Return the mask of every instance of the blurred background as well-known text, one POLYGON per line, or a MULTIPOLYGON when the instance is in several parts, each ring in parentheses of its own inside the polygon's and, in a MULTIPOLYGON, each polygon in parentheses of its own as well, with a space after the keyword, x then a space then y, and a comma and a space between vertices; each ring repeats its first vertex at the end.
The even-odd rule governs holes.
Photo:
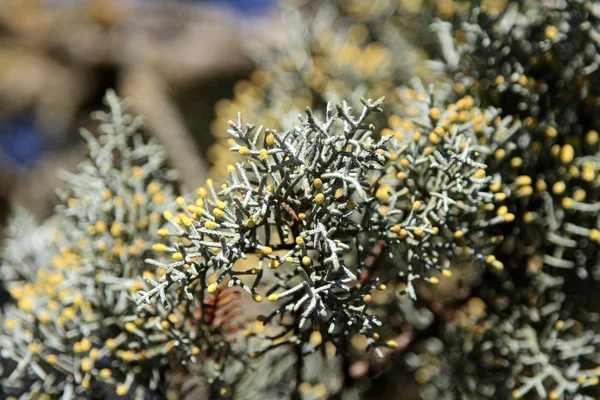
POLYGON ((144 115, 147 135, 156 137, 171 155, 170 166, 180 171, 182 181, 190 188, 202 184, 207 175, 206 151, 213 140, 208 128, 214 117, 214 105, 219 99, 231 96, 236 81, 249 75, 253 68, 250 52, 255 46, 271 46, 279 39, 275 6, 273 0, 205 0, 187 1, 121 0, 1 0, 0 5, 0 222, 5 219, 10 204, 23 206, 41 220, 51 213, 56 201, 55 190, 61 185, 54 172, 58 169, 72 170, 81 159, 84 151, 78 132, 80 127, 90 127, 89 113, 102 107, 101 99, 108 88, 115 88, 120 95, 130 99, 135 113, 144 115))

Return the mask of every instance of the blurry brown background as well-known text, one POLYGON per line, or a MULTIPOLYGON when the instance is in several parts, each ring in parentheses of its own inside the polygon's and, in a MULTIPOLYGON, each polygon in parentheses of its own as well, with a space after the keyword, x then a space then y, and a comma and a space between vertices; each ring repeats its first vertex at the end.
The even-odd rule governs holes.
POLYGON ((207 167, 203 155, 212 141, 208 126, 214 117, 213 106, 218 99, 230 96, 234 82, 248 75, 252 68, 248 49, 254 44, 269 44, 274 40, 273 3, 268 0, 157 1, 111 0, 2 0, 0 4, 0 222, 5 218, 10 204, 23 206, 40 218, 47 217, 56 203, 55 190, 60 184, 54 172, 58 169, 74 169, 84 151, 78 127, 90 127, 89 112, 102 107, 101 99, 107 88, 115 88, 118 94, 131 100, 134 112, 144 115, 147 135, 157 137, 170 153, 170 166, 179 170, 182 182, 191 188, 205 182, 207 167), (267 25, 271 31, 268 35, 259 27, 267 25))

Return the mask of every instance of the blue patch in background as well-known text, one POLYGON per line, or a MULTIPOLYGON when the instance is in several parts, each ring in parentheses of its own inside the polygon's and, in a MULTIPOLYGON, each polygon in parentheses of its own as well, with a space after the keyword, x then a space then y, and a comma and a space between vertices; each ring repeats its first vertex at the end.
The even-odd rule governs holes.
POLYGON ((35 118, 29 114, 24 116, 12 116, 2 125, 0 125, 0 148, 3 155, 9 158, 8 162, 18 167, 32 165, 42 157, 48 147, 48 140, 39 130, 35 123, 35 118))
POLYGON ((243 14, 253 16, 257 16, 262 15, 267 13, 273 9, 275 5, 275 0, 194 0, 197 2, 204 2, 211 3, 222 6, 227 6, 243 14))

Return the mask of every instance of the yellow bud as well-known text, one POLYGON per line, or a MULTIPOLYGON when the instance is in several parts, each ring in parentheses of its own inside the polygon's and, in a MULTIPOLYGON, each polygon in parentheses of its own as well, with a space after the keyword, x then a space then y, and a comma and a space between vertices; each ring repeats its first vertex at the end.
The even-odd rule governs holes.
POLYGON ((414 229, 414 234, 417 236, 421 236, 424 232, 423 228, 419 227, 418 227, 414 229))
POLYGON ((28 347, 30 351, 34 354, 38 354, 41 352, 41 348, 39 344, 34 343, 30 343, 28 347))
POLYGON ((273 253, 273 249, 270 247, 266 246, 262 248, 262 250, 263 254, 267 255, 271 255, 273 253))
POLYGON ((89 357, 93 360, 94 360, 98 359, 99 355, 99 351, 100 352, 98 348, 92 348, 89 353, 89 357))
POLYGON ((268 146, 272 146, 275 142, 275 138, 273 134, 268 134, 265 139, 265 141, 268 146))
POLYGON ((498 192, 494 194, 495 198, 499 201, 504 201, 506 197, 505 193, 501 192, 498 192))
POLYGON ((100 376, 105 379, 111 377, 112 375, 112 371, 110 369, 106 368, 105 368, 100 371, 100 376))
POLYGON ((591 131, 589 131, 586 135, 586 143, 591 146, 595 145, 596 144, 600 141, 600 137, 597 131, 593 130, 591 131))
POLYGON ((557 27, 552 25, 547 25, 549 26, 546 26, 544 33, 547 39, 551 40, 549 41, 554 41, 558 35, 559 31, 557 27))
POLYGON ((434 133, 433 132, 428 135, 428 137, 429 141, 434 145, 439 143, 440 139, 440 137, 434 133))
POLYGON ((369 304, 372 300, 372 296, 370 294, 366 294, 363 298, 364 303, 369 304))
POLYGON ((239 154, 240 154, 245 156, 250 154, 250 149, 249 149, 246 147, 242 147, 238 149, 239 154))
POLYGON ((397 342, 393 340, 388 340, 386 343, 386 347, 388 347, 390 349, 397 349, 399 347, 397 342))
POLYGON ((225 214, 223 210, 219 208, 214 208, 213 211, 213 215, 217 218, 222 218, 224 215, 225 214))
POLYGON ((257 293, 254 293, 252 297, 254 301, 258 303, 262 302, 263 299, 261 295, 257 293))
POLYGON ((119 396, 123 396, 127 395, 128 391, 128 388, 124 385, 118 385, 116 389, 116 394, 119 396))
POLYGON ((131 322, 127 322, 125 325, 125 329, 129 332, 134 332, 137 328, 135 324, 136 323, 131 322))
POLYGON ((554 138, 556 137, 558 133, 556 129, 557 128, 551 127, 553 126, 548 126, 545 131, 546 136, 550 138, 554 138))
POLYGON ((560 159, 563 164, 569 164, 573 161, 574 155, 574 149, 572 145, 568 144, 565 144, 561 149, 560 155, 560 159))
POLYGON ((169 231, 168 230, 163 228, 164 229, 159 229, 157 232, 158 236, 162 237, 166 237, 169 233, 169 231))
POLYGON ((429 281, 430 283, 436 285, 440 283, 439 278, 435 277, 431 277, 429 281))
POLYGON ((278 301, 279 297, 280 296, 276 293, 274 293, 268 296, 268 300, 271 302, 275 302, 278 301))
POLYGON ((412 208, 414 211, 418 211, 420 208, 422 204, 421 201, 418 200, 413 203, 412 208))
POLYGON ((80 343, 81 347, 81 351, 85 352, 90 350, 92 346, 92 343, 90 339, 88 338, 83 338, 80 343))
POLYGON ((311 264, 311 260, 310 257, 306 256, 305 255, 302 259, 302 264, 306 266, 310 265, 311 264))
POLYGON ((323 203, 325 199, 324 195, 321 193, 320 193, 315 196, 315 202, 319 205, 323 203))
POLYGON ((574 201, 573 199, 566 197, 562 199, 561 204, 564 209, 569 209, 573 207, 574 201))
POLYGON ((172 259, 175 261, 182 261, 184 258, 182 253, 181 252, 177 252, 172 254, 172 259))
POLYGON ((560 320, 557 320, 555 324, 555 329, 560 330, 562 330, 563 329, 565 325, 564 321, 560 320))
POLYGON ((563 193, 565 191, 566 187, 565 183, 561 181, 559 181, 554 184, 552 188, 553 193, 559 195, 563 193))
POLYGON ((309 339, 310 343, 316 346, 320 345, 322 342, 322 336, 320 332, 318 331, 313 331, 311 334, 309 339))
POLYGON ((88 358, 83 358, 81 362, 81 370, 85 372, 90 372, 93 367, 93 361, 88 358))
POLYGON ((490 190, 494 192, 496 192, 500 190, 501 188, 501 183, 497 181, 492 181, 489 186, 490 190))
POLYGON ((485 170, 481 169, 479 169, 474 173, 474 177, 478 179, 482 179, 485 178, 486 175, 485 170))
POLYGON ((215 293, 217 290, 218 286, 216 282, 213 282, 208 286, 207 291, 210 294, 215 293))
POLYGON ((157 243, 152 246, 152 250, 159 253, 167 251, 166 250, 166 245, 161 243, 157 243))
POLYGON ((204 188, 199 188, 197 193, 199 198, 203 199, 208 195, 208 191, 204 188))

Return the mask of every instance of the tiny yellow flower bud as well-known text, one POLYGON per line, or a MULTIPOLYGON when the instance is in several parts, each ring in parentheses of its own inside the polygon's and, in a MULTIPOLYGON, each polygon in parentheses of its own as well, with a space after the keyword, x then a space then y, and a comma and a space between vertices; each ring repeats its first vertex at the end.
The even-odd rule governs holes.
POLYGON ((550 138, 554 138, 556 137, 558 133, 556 129, 557 128, 551 127, 553 126, 548 126, 545 131, 546 136, 550 138))
POLYGON ((83 358, 81 362, 81 370, 85 372, 90 372, 93 367, 93 361, 88 358, 83 358))
POLYGON ((100 376, 105 379, 111 377, 112 375, 112 371, 110 369, 106 368, 105 368, 100 371, 100 376))
POLYGON ((127 395, 128 391, 128 388, 124 385, 118 385, 116 389, 116 394, 121 397, 127 395))
POLYGON ((250 154, 250 149, 249 149, 246 147, 240 147, 238 151, 241 155, 245 156, 250 154))
POLYGON ((213 282, 208 286, 207 291, 210 294, 215 293, 217 290, 218 286, 216 282, 213 282))
POLYGON ((565 191, 566 187, 565 183, 561 181, 558 181, 553 185, 552 190, 553 193, 559 195, 563 193, 565 191))
POLYGON ((203 199, 208 196, 208 191, 204 188, 199 188, 197 193, 199 198, 203 199))
POLYGON ((39 344, 34 343, 30 343, 28 347, 30 351, 34 354, 38 354, 41 352, 41 348, 39 344))
POLYGON ((134 332, 137 328, 135 324, 136 323, 131 322, 127 322, 125 325, 125 329, 129 332, 134 332))
POLYGON ((320 345, 322 342, 322 336, 320 332, 318 331, 313 331, 311 334, 309 339, 310 343, 316 346, 320 345))
POLYGON ((555 325, 555 329, 560 330, 562 330, 563 329, 565 325, 564 321, 560 320, 556 321, 555 325))
POLYGON ((164 229, 160 229, 157 231, 157 235, 161 237, 166 237, 169 233, 169 231, 168 230, 163 228, 164 229))
POLYGON ((325 198, 323 194, 321 193, 320 193, 315 196, 315 202, 319 205, 320 205, 324 202, 325 198))
POLYGON ((506 155, 506 151, 503 149, 499 149, 495 151, 494 155, 496 159, 496 160, 500 161, 504 159, 506 155))
POLYGON ((166 245, 161 243, 157 243, 152 246, 152 250, 159 253, 167 251, 166 250, 166 245))
POLYGON ((435 144, 439 143, 440 139, 440 137, 434 133, 433 132, 428 135, 428 137, 429 141, 433 144, 435 145, 435 144))
POLYGON ((479 169, 474 173, 474 177, 478 179, 482 179, 485 178, 486 175, 485 170, 481 169, 479 169))
POLYGON ((276 293, 274 293, 268 296, 268 300, 271 302, 275 302, 278 301, 279 297, 280 296, 276 293))
POLYGON ((550 40, 550 41, 554 41, 558 35, 559 33, 559 31, 557 27, 552 25, 547 25, 544 32, 546 38, 550 40))
POLYGON ((275 142, 275 138, 273 134, 268 134, 265 139, 265 143, 269 146, 272 146, 275 142))
POLYGON ((306 256, 305 255, 302 259, 302 264, 306 266, 310 265, 311 264, 311 260, 310 257, 306 256))

